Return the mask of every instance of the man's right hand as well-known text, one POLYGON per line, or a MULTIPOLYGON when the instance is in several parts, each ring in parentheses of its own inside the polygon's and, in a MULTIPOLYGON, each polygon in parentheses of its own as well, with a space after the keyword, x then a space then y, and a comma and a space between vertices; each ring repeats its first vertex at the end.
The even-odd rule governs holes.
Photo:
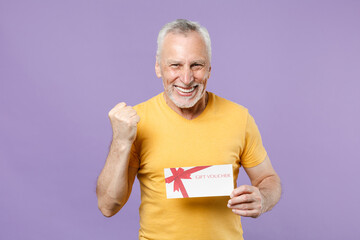
POLYGON ((140 120, 140 118, 135 111, 131 106, 127 106, 126 103, 122 102, 118 104, 113 108, 109 111, 108 115, 110 119, 113 131, 113 140, 124 142, 128 142, 133 143, 136 137, 137 129, 137 124, 140 120))
POLYGON ((98 178, 97 187, 98 207, 105 216, 110 217, 117 213, 125 204, 130 195, 133 183, 138 170, 137 168, 129 167, 130 154, 132 145, 136 137, 137 129, 137 125, 140 119, 135 110, 122 101, 109 111, 108 115, 110 119, 113 131, 113 137, 108 156, 103 169, 98 178))

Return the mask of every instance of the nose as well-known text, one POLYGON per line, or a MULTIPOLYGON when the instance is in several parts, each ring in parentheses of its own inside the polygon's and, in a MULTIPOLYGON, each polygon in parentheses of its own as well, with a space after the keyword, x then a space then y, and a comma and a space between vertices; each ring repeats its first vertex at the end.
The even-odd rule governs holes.
POLYGON ((194 80, 193 72, 192 71, 190 67, 184 67, 183 69, 182 78, 182 82, 186 85, 190 85, 194 80))

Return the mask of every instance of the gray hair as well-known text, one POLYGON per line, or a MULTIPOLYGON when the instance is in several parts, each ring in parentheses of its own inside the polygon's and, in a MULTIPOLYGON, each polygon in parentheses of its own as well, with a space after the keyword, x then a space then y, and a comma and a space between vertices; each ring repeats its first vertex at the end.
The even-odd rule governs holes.
POLYGON ((157 49, 156 56, 159 61, 160 59, 160 55, 162 47, 163 42, 165 37, 168 33, 176 33, 185 34, 189 32, 195 31, 201 35, 205 43, 207 49, 209 60, 210 62, 211 60, 211 42, 209 34, 206 28, 200 25, 199 23, 191 21, 184 19, 178 19, 174 21, 166 24, 163 27, 160 31, 158 35, 157 42, 157 49))

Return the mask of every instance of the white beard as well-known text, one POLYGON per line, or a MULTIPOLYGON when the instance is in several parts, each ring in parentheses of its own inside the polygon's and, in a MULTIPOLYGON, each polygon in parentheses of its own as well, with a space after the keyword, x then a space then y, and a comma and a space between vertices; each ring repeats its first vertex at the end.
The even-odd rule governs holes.
POLYGON ((170 100, 178 107, 181 108, 190 108, 194 106, 204 95, 205 91, 204 90, 204 84, 196 84, 197 87, 195 88, 198 88, 193 91, 197 91, 195 96, 185 97, 187 96, 182 96, 174 97, 175 86, 173 85, 168 86, 168 87, 165 91, 170 100), (179 99, 176 98, 180 98, 180 102, 179 99))

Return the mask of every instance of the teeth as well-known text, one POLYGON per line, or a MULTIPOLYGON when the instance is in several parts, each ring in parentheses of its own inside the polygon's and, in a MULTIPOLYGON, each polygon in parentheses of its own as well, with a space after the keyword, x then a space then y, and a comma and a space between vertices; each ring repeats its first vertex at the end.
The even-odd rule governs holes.
POLYGON ((182 92, 187 93, 188 93, 192 92, 195 88, 195 87, 190 88, 192 89, 186 89, 176 86, 176 88, 182 92))

